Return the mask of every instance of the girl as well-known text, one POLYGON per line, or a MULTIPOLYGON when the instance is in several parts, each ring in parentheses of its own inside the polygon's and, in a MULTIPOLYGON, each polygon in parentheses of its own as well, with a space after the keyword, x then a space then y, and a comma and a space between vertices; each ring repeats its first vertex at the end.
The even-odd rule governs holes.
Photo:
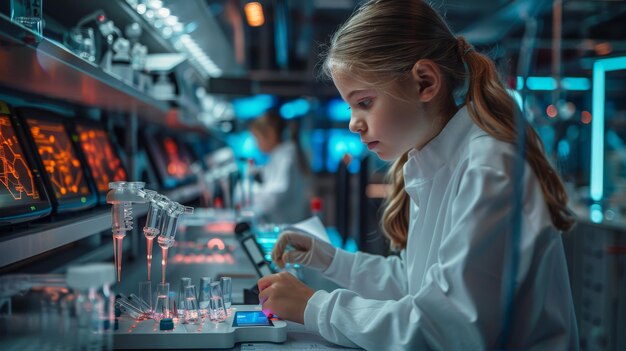
POLYGON ((530 126, 525 126, 523 173, 516 169, 519 153, 515 143, 518 135, 513 102, 499 80, 492 60, 474 50, 462 37, 455 37, 441 17, 423 0, 373 0, 361 6, 333 37, 323 65, 352 111, 349 129, 383 160, 395 160, 389 175, 393 187, 381 223, 393 245, 402 250, 399 256, 382 257, 363 253, 349 253, 308 237, 285 232, 274 247, 273 258, 279 266, 295 262, 319 270, 325 276, 347 289, 315 292, 286 272, 260 279, 258 283, 263 310, 303 324, 334 343, 374 350, 468 350, 493 349, 574 350, 578 348, 576 325, 561 234, 574 226, 563 185, 543 154, 541 142, 530 126), (455 105, 455 93, 468 85, 463 106, 455 105), (513 240, 516 214, 522 227, 518 243, 513 240), (519 179, 522 191, 515 192, 515 184, 519 179), (514 208, 517 196, 520 204, 519 211, 514 208), (284 251, 288 244, 296 250, 284 251))
POLYGON ((295 127, 290 130, 291 139, 285 138, 287 123, 275 110, 270 110, 250 123, 250 129, 261 151, 269 155, 268 163, 261 170, 262 183, 255 184, 253 198, 253 207, 256 213, 268 221, 274 223, 294 223, 305 219, 309 214, 309 179, 310 172, 305 155, 299 144, 298 131, 295 127))

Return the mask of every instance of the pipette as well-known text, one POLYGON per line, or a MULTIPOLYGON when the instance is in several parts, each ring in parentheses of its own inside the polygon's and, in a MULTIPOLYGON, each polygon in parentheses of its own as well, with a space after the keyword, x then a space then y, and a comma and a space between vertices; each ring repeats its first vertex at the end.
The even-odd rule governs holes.
POLYGON ((165 211, 161 227, 160 234, 157 240, 162 250, 162 282, 165 283, 165 277, 166 273, 168 249, 174 245, 174 241, 179 220, 182 214, 193 214, 194 208, 192 207, 184 206, 176 202, 170 202, 165 211))
POLYGON ((165 215, 165 210, 171 201, 166 197, 157 193, 157 192, 150 190, 145 190, 145 197, 150 202, 145 224, 143 230, 147 245, 147 280, 151 281, 151 269, 152 257, 153 239, 159 235, 160 231, 160 226, 165 215))
POLYGON ((107 203, 112 204, 112 229, 114 249, 114 257, 118 284, 120 283, 121 277, 122 255, 122 243, 127 231, 133 230, 132 203, 145 203, 146 201, 140 194, 145 186, 145 182, 129 182, 121 181, 119 182, 113 182, 109 183, 109 191, 107 194, 107 203))

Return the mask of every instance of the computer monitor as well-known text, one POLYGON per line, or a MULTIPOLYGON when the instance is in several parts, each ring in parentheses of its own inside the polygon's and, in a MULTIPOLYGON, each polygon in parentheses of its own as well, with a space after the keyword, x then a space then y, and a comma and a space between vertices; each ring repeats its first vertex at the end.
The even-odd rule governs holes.
POLYGON ((97 123, 86 121, 77 121, 74 125, 79 147, 83 154, 98 193, 100 203, 106 203, 106 195, 109 190, 109 182, 122 181, 127 180, 127 174, 121 160, 104 127, 97 123))
POLYGON ((191 168, 191 156, 187 153, 182 145, 173 136, 151 135, 146 134, 144 137, 147 150, 154 165, 163 188, 170 189, 180 185, 188 183, 194 180, 194 175, 191 168))
POLYGON ((43 178, 48 190, 51 194, 53 204, 57 213, 77 211, 94 206, 97 202, 96 192, 90 185, 87 173, 77 154, 71 141, 66 127, 62 118, 49 111, 37 109, 20 109, 19 111, 31 141, 37 151, 38 163, 43 172, 43 178))
POLYGON ((27 221, 45 216, 51 213, 51 205, 40 176, 34 165, 33 159, 26 153, 23 144, 23 134, 16 125, 9 114, 8 108, 4 104, 0 102, 0 148, 0 227, 27 221))

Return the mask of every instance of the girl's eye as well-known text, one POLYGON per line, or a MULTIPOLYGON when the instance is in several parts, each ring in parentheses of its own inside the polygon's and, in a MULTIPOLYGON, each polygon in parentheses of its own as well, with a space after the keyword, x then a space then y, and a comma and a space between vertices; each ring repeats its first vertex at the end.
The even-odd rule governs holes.
POLYGON ((370 107, 372 103, 373 100, 370 98, 366 98, 368 99, 364 99, 358 102, 358 106, 363 109, 366 109, 370 107))

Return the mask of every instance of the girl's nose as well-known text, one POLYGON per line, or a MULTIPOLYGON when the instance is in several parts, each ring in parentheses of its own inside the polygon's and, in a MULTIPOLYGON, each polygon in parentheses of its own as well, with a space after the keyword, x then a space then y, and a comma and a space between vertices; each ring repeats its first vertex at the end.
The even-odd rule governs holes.
POLYGON ((351 119, 349 123, 349 129, 351 132, 361 134, 367 130, 365 122, 361 119, 351 117, 351 119))

